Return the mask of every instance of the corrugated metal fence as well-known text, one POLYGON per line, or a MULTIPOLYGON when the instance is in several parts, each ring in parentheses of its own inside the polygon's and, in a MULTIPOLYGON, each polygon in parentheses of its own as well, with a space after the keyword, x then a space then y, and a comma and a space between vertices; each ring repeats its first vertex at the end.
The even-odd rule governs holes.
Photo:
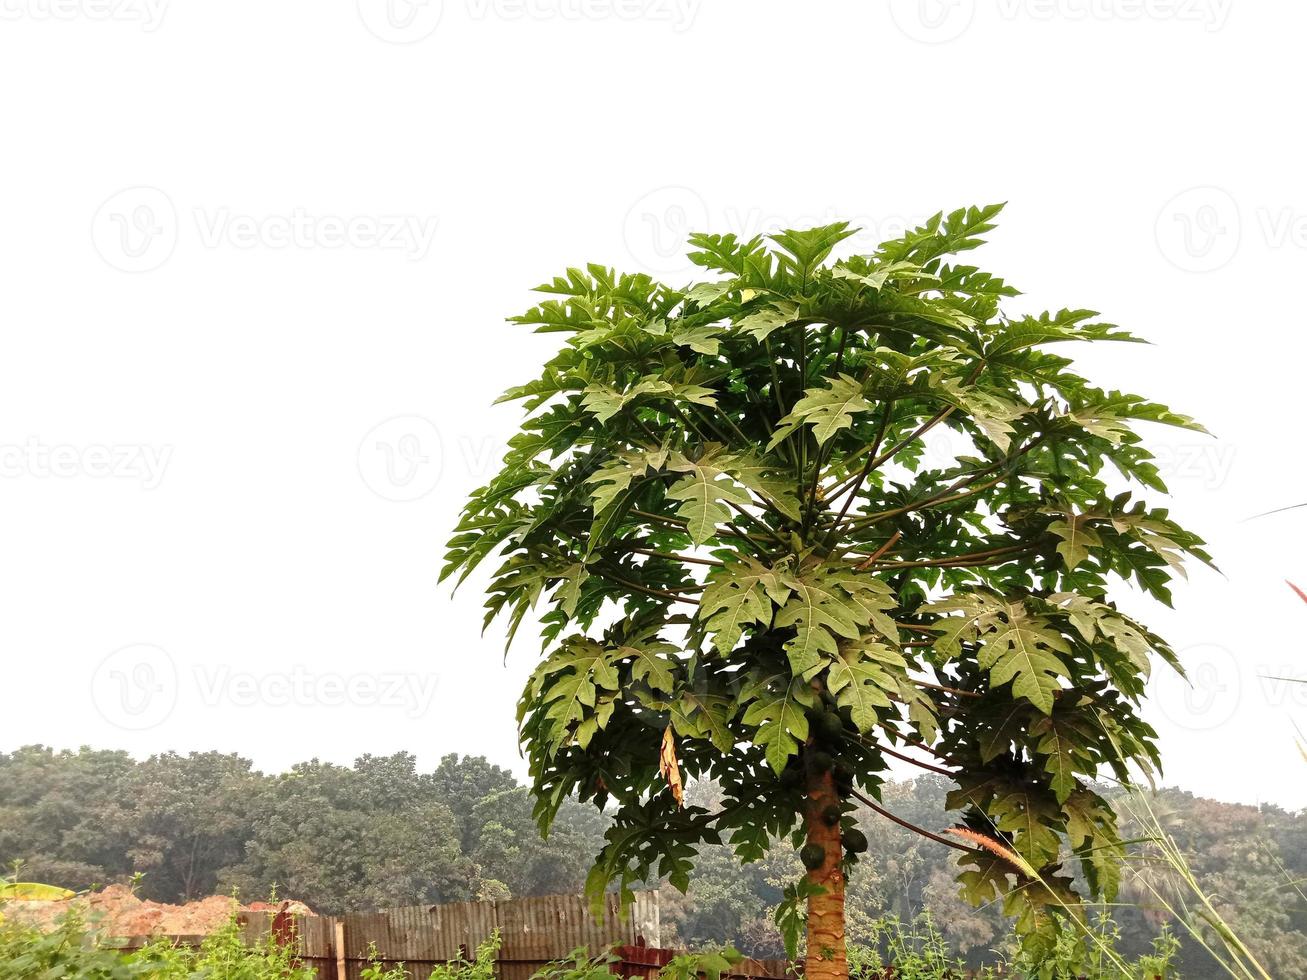
POLYGON ((595 951, 617 945, 660 945, 658 893, 641 891, 623 922, 616 896, 608 895, 603 915, 596 921, 583 897, 570 895, 537 897, 495 902, 469 902, 393 909, 372 914, 358 913, 337 917, 306 917, 296 921, 305 961, 316 967, 320 980, 357 980, 368 961, 369 945, 374 943, 382 965, 406 964, 414 976, 425 979, 431 967, 462 957, 472 960, 478 945, 498 930, 502 942, 497 958, 499 980, 526 980, 542 966, 583 946, 595 951), (343 953, 345 976, 339 973, 343 953))
MULTIPOLYGON (((573 950, 584 946, 594 953, 616 947, 658 947, 660 943, 658 891, 639 892, 623 920, 616 895, 607 895, 603 915, 596 921, 585 898, 573 895, 548 896, 491 902, 470 902, 398 908, 372 913, 353 913, 340 916, 287 916, 259 913, 243 913, 242 935, 249 945, 264 940, 270 931, 296 943, 301 960, 316 969, 319 980, 358 980, 369 961, 369 947, 375 945, 377 962, 387 968, 403 963, 412 977, 425 980, 433 966, 461 958, 474 959, 477 946, 498 930, 501 938, 496 970, 498 980, 525 980, 547 963, 564 957, 573 950)), ((133 938, 117 944, 130 948, 145 944, 148 938, 133 938)), ((202 937, 172 937, 183 944, 198 943, 202 937)))

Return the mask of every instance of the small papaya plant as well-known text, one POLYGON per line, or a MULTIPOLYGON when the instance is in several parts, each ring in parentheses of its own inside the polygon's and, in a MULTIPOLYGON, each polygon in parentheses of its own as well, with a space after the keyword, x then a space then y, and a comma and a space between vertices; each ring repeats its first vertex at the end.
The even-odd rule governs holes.
POLYGON ((561 335, 561 348, 538 376, 502 396, 524 402, 527 417, 492 481, 471 495, 449 546, 444 574, 462 580, 491 554, 501 557, 487 587, 487 620, 507 616, 509 640, 534 608, 545 650, 521 698, 518 718, 542 830, 570 795, 605 808, 613 820, 587 885, 593 897, 657 876, 684 890, 698 845, 726 841, 746 863, 789 840, 807 868, 778 919, 805 923, 808 977, 846 977, 843 888, 867 843, 851 818, 859 799, 895 820, 875 799, 889 758, 905 759, 953 778, 951 834, 915 828, 958 849, 961 891, 977 904, 1002 898, 1031 950, 1053 950, 1059 926, 1082 913, 1067 861, 1078 861, 1093 897, 1113 896, 1122 849, 1112 808, 1091 786, 1101 766, 1128 781, 1128 765, 1155 766, 1154 732, 1137 713, 1153 661, 1179 666, 1166 642, 1116 607, 1108 593, 1127 579, 1162 602, 1185 554, 1207 561, 1201 541, 1130 489, 1166 490, 1136 427, 1141 421, 1198 429, 1194 421, 1137 395, 1092 386, 1053 345, 1136 339, 1084 309, 1008 317, 999 305, 1018 292, 1002 279, 949 257, 978 247, 1001 207, 989 206, 940 215, 868 255, 831 256, 855 230, 843 223, 749 239, 703 233, 690 236, 691 257, 709 277, 680 287, 590 264, 539 286, 546 299, 512 322, 561 335), (682 780, 715 779, 726 802, 714 812, 683 804, 682 780))

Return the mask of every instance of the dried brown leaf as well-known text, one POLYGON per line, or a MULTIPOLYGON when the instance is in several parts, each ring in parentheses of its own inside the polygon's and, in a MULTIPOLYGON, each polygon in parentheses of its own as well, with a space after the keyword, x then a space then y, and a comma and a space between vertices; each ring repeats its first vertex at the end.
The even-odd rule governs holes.
POLYGON ((683 786, 672 728, 669 724, 664 733, 659 754, 659 773, 665 778, 675 800, 678 806, 683 806, 683 786))

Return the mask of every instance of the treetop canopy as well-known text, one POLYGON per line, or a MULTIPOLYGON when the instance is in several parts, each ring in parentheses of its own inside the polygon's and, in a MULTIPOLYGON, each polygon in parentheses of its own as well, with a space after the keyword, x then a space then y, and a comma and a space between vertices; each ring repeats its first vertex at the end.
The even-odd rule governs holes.
POLYGON ((997 849, 961 845, 962 889, 976 903, 1003 896, 1032 942, 1051 942, 1052 914, 1075 908, 1077 887, 1064 864, 1074 856, 1089 893, 1112 895, 1122 849, 1111 808, 1090 785, 1102 766, 1129 780, 1127 764, 1156 765, 1153 730, 1136 713, 1153 659, 1180 667, 1167 643, 1111 603, 1107 592, 1126 579, 1162 602, 1185 554, 1207 561, 1201 541, 1135 492, 1167 489, 1136 428, 1141 420, 1203 431, 1194 421, 1140 396, 1091 385, 1062 353, 1067 342, 1137 340, 1085 308, 1009 318, 999 306, 1018 291, 998 277, 950 258, 979 246, 1001 205, 942 214, 871 254, 830 259, 854 230, 843 223, 740 241, 735 235, 692 234, 691 257, 711 278, 681 288, 591 264, 538 287, 548 297, 514 321, 563 338, 539 377, 507 391, 528 413, 495 478, 471 496, 449 547, 444 575, 462 579, 493 553, 502 559, 488 584, 487 621, 505 614, 510 637, 540 600, 545 654, 522 696, 519 717, 543 827, 569 794, 612 808, 615 821, 590 882, 595 891, 657 873, 684 887, 696 844, 726 838, 746 861, 801 827, 813 767, 833 773, 841 798, 876 794, 888 755, 912 757, 954 777, 953 820, 997 849), (717 779, 727 802, 716 814, 680 805, 680 780, 688 776, 717 779))

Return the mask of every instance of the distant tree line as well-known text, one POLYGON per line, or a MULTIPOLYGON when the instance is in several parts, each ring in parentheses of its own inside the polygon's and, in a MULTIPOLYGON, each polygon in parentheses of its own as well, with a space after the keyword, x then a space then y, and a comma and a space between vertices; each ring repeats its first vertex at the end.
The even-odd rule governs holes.
POLYGON ((321 913, 580 890, 596 840, 602 839, 604 821, 593 808, 569 807, 549 841, 541 841, 532 820, 530 799, 511 773, 478 757, 446 756, 433 772, 419 772, 413 755, 362 756, 351 768, 313 760, 274 776, 254 771, 249 760, 221 753, 162 754, 137 763, 125 752, 84 749, 73 752, 30 746, 0 756, 0 861, 22 861, 21 876, 78 889, 127 880, 139 873, 141 897, 173 904, 235 889, 247 899, 277 894, 301 900, 321 913))
MULTIPOLYGON (((579 891, 607 827, 593 807, 565 804, 547 840, 539 839, 526 790, 509 771, 476 756, 446 755, 432 772, 420 772, 413 755, 361 756, 351 768, 313 760, 267 776, 239 756, 219 753, 163 754, 138 762, 125 752, 25 747, 0 755, 0 862, 20 862, 20 877, 80 890, 140 876, 139 894, 172 904, 234 890, 247 899, 277 896, 302 900, 322 914, 406 905, 579 891)), ((1168 789, 1154 803, 1206 889, 1241 935, 1255 946, 1276 976, 1307 976, 1307 814, 1224 804, 1168 789)), ((869 840, 868 860, 849 897, 850 940, 869 936, 873 920, 890 914, 909 920, 927 907, 950 942, 976 963, 992 959, 1011 933, 997 906, 976 910, 957 899, 950 851, 866 811, 858 815, 869 840)), ((800 865, 788 848, 741 869, 726 848, 709 847, 702 857, 686 896, 664 888, 664 941, 694 946, 732 942, 756 956, 783 956, 770 914, 800 865)), ((1148 882, 1160 890, 1173 887, 1163 870, 1141 866, 1126 876, 1124 900, 1140 906, 1114 909, 1124 951, 1143 952, 1166 918, 1154 910, 1148 882)), ((934 776, 886 784, 882 793, 887 809, 918 825, 934 825, 949 783, 934 776)), ((1186 942, 1181 962, 1188 980, 1218 976, 1196 945, 1186 942)), ((695 802, 713 806, 716 787, 702 783, 688 789, 695 802)))

